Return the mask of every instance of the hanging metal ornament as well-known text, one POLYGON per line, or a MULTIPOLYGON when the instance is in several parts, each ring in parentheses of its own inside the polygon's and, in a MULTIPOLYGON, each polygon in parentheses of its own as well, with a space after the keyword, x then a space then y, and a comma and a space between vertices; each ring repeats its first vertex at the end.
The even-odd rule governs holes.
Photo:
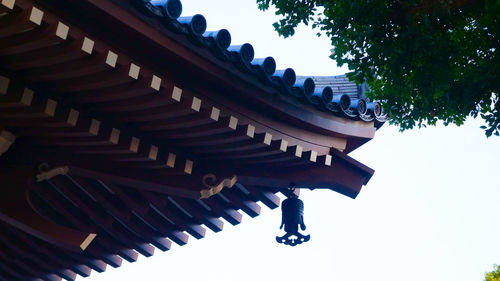
POLYGON ((278 236, 276 237, 276 241, 283 244, 287 245, 294 246, 301 244, 310 240, 310 235, 304 235, 299 232, 299 225, 302 231, 306 229, 303 217, 304 209, 304 205, 302 201, 295 192, 295 188, 293 187, 288 190, 287 194, 287 198, 282 203, 282 222, 280 228, 281 229, 284 227, 286 234, 280 237, 278 236))

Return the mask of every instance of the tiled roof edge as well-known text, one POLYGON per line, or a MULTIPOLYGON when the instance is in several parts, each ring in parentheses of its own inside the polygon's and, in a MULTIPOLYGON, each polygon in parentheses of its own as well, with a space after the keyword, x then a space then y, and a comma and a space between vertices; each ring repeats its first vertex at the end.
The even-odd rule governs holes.
MULTIPOLYGON (((241 45, 231 45, 231 36, 228 30, 224 29, 216 31, 206 31, 207 24, 205 18, 199 14, 187 17, 180 17, 182 10, 182 4, 180 0, 129 0, 142 12, 149 16, 158 18, 165 27, 176 33, 183 34, 195 45, 201 48, 209 49, 214 56, 221 60, 229 61, 245 74, 257 76, 262 83, 275 87, 281 94, 293 96, 304 103, 312 105, 318 110, 330 112, 337 116, 356 120, 384 122, 388 119, 383 112, 380 103, 376 101, 371 102, 360 96, 356 97, 347 93, 340 91, 333 84, 317 83, 321 87, 316 87, 316 81, 321 76, 305 77, 297 77, 295 71, 291 68, 276 71, 276 63, 273 57, 259 58, 254 58, 254 50, 252 45, 248 43, 241 45)), ((354 86, 357 90, 360 86, 348 81, 345 86, 354 86)), ((332 79, 340 79, 346 75, 331 76, 332 79)))

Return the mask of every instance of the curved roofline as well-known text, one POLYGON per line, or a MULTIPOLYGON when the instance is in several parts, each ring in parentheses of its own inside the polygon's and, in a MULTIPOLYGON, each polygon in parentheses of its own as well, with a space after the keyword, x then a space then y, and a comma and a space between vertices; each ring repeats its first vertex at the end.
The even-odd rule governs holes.
MULTIPOLYGON (((222 60, 216 56, 210 46, 204 47, 193 41, 192 34, 176 33, 160 22, 158 18, 147 16, 138 11, 137 7, 128 2, 112 0, 113 3, 107 1, 90 0, 72 2, 82 8, 95 7, 99 9, 105 17, 110 28, 124 30, 124 26, 116 27, 116 25, 126 24, 128 38, 112 37, 97 23, 80 22, 87 28, 92 28, 96 33, 127 48, 133 53, 141 53, 142 63, 148 65, 154 69, 162 68, 158 63, 158 58, 148 55, 144 55, 144 49, 134 49, 126 44, 126 40, 136 40, 144 43, 150 51, 164 57, 173 56, 197 67, 206 75, 206 80, 222 80, 225 87, 231 87, 237 89, 240 95, 247 94, 246 100, 252 99, 259 105, 266 104, 269 108, 277 111, 273 114, 281 116, 287 115, 283 118, 305 129, 328 135, 336 136, 343 135, 350 137, 373 138, 375 129, 373 118, 369 119, 352 118, 342 114, 338 116, 331 114, 326 110, 321 110, 316 106, 311 106, 307 99, 296 94, 301 92, 291 86, 290 92, 285 91, 273 82, 265 83, 261 76, 251 71, 243 72, 237 60, 222 60), (193 50, 198 56, 192 55, 193 50), (129 29, 134 30, 132 34, 129 29)), ((71 15, 73 20, 79 15, 71 15)), ((209 38, 201 37, 209 42, 209 38)))
POLYGON ((183 35, 200 48, 208 49, 219 60, 232 62, 243 74, 259 77, 260 82, 274 88, 280 94, 293 96, 310 104, 340 117, 370 122, 375 119, 380 122, 385 122, 385 117, 374 112, 360 112, 348 106, 344 108, 338 104, 335 95, 325 100, 321 94, 323 88, 318 89, 314 83, 313 77, 297 77, 294 70, 290 68, 276 71, 276 61, 271 57, 254 59, 254 49, 250 43, 236 46, 229 46, 231 40, 229 32, 225 29, 217 31, 205 32, 206 26, 206 20, 199 14, 189 17, 174 18, 168 10, 172 6, 177 11, 181 2, 177 0, 162 1, 140 0, 130 0, 144 15, 152 18, 170 31, 183 35), (195 26, 199 28, 198 32, 193 31, 195 26), (176 5, 169 5, 175 1, 176 5), (218 36, 219 33, 226 36, 218 36), (288 78, 284 75, 288 73, 288 78))

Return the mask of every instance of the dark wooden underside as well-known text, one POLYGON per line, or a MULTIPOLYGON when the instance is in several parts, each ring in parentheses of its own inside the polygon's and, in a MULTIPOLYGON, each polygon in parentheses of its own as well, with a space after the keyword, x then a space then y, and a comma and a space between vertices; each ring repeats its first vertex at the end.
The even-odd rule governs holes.
MULTIPOLYGON (((85 251, 75 252, 48 242, 52 237, 36 237, 22 230, 11 219, 0 222, 0 280, 46 280, 75 279, 76 275, 89 276, 91 269, 102 273, 108 265, 119 267, 123 258, 132 262, 140 255, 151 256, 156 248, 166 252, 172 242, 183 246, 191 235, 200 240, 205 234, 205 226, 216 232, 223 230, 222 218, 232 224, 240 223, 242 216, 240 210, 253 217, 260 213, 259 200, 272 209, 279 206, 279 198, 274 194, 292 185, 309 188, 328 188, 354 198, 374 172, 341 151, 352 149, 352 139, 338 133, 324 134, 288 124, 281 119, 258 113, 245 107, 245 99, 238 101, 215 93, 213 86, 196 80, 200 70, 181 58, 170 57, 181 74, 169 76, 148 65, 142 65, 129 55, 128 48, 94 38, 85 31, 60 18, 55 7, 44 6, 48 1, 17 0, 12 8, 5 5, 15 1, 2 1, 0 5, 0 131, 15 135, 16 139, 4 154, 0 154, 0 178, 7 179, 11 168, 20 167, 34 170, 45 162, 51 168, 65 167, 66 173, 38 182, 28 173, 25 178, 31 180, 27 199, 35 212, 52 223, 83 233, 96 233, 96 238, 85 251)), ((353 122, 334 122, 333 128, 357 134, 360 143, 371 138, 375 129, 353 122)), ((7 194, 14 184, 3 184, 0 194, 7 194)))
MULTIPOLYGON (((223 218, 233 225, 240 224, 242 217, 240 210, 252 217, 258 216, 261 207, 255 202, 260 201, 272 209, 279 206, 279 198, 273 194, 278 189, 237 185, 230 189, 226 189, 208 199, 198 200, 166 195, 113 184, 91 178, 80 176, 67 175, 56 177, 50 180, 33 184, 30 194, 30 199, 36 211, 46 218, 62 226, 84 232, 97 233, 96 238, 85 251, 75 252, 47 243, 8 224, 0 221, 0 280, 26 280, 38 278, 44 280, 74 280, 77 275, 88 276, 92 270, 99 272, 105 271, 107 266, 119 267, 124 259, 130 262, 136 261, 139 255, 147 257, 153 255, 155 248, 165 251, 170 249, 172 241, 181 246, 187 243, 190 235, 199 240, 205 236, 205 226, 217 233, 223 229, 223 218)), ((3 184, 2 189, 6 191, 9 187, 3 184)))

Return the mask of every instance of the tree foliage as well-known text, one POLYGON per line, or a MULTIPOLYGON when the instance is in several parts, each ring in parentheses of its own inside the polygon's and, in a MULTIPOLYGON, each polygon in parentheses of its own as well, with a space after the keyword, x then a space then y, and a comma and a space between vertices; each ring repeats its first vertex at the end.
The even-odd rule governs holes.
POLYGON ((300 24, 310 25, 318 30, 318 35, 324 34, 330 38, 333 47, 331 57, 340 65, 347 64, 350 70, 349 77, 358 83, 367 82, 370 87, 369 97, 383 102, 385 112, 389 114, 391 122, 400 126, 401 130, 433 124, 442 119, 446 125, 453 123, 461 126, 467 116, 481 116, 486 122, 485 131, 487 136, 499 135, 500 125, 500 58, 498 54, 500 45, 500 0, 256 0, 261 11, 273 6, 280 18, 274 25, 279 34, 286 37, 293 35, 296 27, 300 24))
POLYGON ((494 270, 485 274, 485 281, 500 281, 500 266, 495 265, 494 268, 494 270))

